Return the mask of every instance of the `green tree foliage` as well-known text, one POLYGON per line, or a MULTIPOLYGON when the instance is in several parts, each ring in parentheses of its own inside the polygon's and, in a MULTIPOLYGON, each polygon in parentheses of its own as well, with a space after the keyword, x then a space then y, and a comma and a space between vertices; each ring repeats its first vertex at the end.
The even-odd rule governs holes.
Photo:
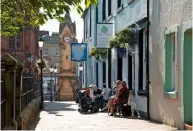
MULTIPOLYGON (((2 0, 1 3, 1 36, 13 36, 17 34, 22 28, 34 28, 38 27, 43 24, 49 19, 56 19, 60 21, 64 21, 64 18, 61 16, 65 13, 70 11, 70 7, 75 7, 77 11, 81 16, 83 12, 83 10, 81 6, 81 2, 84 0, 2 0)), ((98 0, 85 0, 85 4, 86 8, 90 6, 92 4, 97 4, 98 0)))

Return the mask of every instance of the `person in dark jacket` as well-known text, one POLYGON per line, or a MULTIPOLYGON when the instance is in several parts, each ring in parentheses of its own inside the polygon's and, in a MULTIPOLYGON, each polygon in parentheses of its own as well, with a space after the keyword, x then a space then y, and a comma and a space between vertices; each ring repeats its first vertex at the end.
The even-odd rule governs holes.
POLYGON ((101 106, 103 98, 102 94, 102 90, 100 89, 95 85, 93 87, 94 89, 93 94, 93 98, 94 104, 97 109, 101 108, 101 106))

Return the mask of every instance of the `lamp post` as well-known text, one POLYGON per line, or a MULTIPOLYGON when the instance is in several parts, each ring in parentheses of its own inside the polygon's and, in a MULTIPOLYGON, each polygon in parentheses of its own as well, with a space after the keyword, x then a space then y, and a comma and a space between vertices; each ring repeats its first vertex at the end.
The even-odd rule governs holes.
POLYGON ((54 70, 54 67, 53 69, 52 64, 50 68, 49 68, 51 75, 51 80, 50 85, 51 83, 51 87, 50 92, 51 90, 50 95, 50 101, 53 102, 53 94, 52 90, 53 92, 52 83, 52 74, 54 70))
MULTIPOLYGON (((43 70, 42 72, 43 68, 44 67, 40 66, 41 72, 40 71, 41 75, 41 80, 40 78, 41 84, 40 83, 41 87, 40 85, 41 94, 41 98, 40 109, 43 110, 44 108, 44 102, 43 89, 43 70)), ((42 53, 43 43, 44 41, 41 37, 38 42, 40 50, 41 63, 42 61, 43 63, 42 53)))
POLYGON ((56 89, 56 76, 57 70, 56 65, 54 69, 55 76, 55 80, 54 93, 54 99, 55 101, 56 89))

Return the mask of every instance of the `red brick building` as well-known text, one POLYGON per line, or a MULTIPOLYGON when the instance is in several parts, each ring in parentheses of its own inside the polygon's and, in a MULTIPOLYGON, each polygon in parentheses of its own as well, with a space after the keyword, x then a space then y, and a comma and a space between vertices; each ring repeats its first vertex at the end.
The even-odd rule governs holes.
POLYGON ((24 29, 24 30, 20 32, 17 36, 1 37, 1 55, 7 52, 7 53, 11 54, 14 58, 16 58, 26 66, 24 67, 26 67, 33 69, 35 69, 30 67, 32 67, 34 66, 35 60, 37 60, 39 57, 39 52, 38 39, 39 35, 38 34, 38 30, 36 29, 24 29))

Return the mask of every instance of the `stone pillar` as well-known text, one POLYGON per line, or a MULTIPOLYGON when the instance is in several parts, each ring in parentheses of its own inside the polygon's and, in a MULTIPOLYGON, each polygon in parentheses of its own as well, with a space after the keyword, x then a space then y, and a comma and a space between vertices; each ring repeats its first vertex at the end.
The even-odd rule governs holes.
POLYGON ((69 28, 68 25, 66 25, 63 30, 60 36, 61 48, 61 61, 60 66, 61 64, 60 72, 59 76, 60 76, 60 87, 59 93, 60 99, 61 101, 70 100, 75 100, 74 95, 76 80, 75 82, 76 76, 76 74, 74 70, 75 69, 75 65, 72 61, 71 63, 71 42, 73 42, 73 38, 74 36, 72 32, 69 28))

